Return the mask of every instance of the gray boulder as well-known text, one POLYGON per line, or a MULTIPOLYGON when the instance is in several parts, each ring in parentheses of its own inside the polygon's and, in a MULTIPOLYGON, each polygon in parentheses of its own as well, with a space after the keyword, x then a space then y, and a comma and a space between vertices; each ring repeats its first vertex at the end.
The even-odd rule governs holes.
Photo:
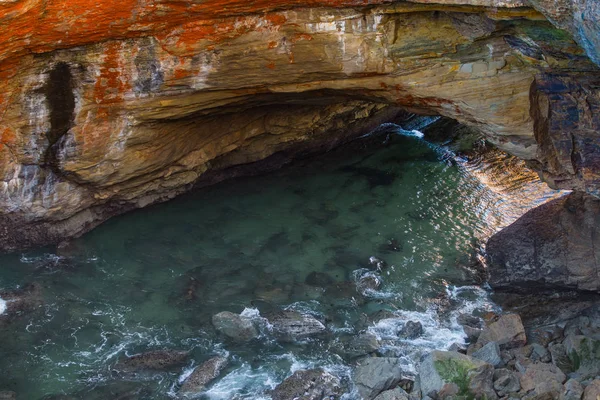
POLYGON ((212 317, 212 323, 217 331, 235 341, 242 342, 248 341, 257 337, 259 333, 251 320, 235 313, 225 311, 217 314, 212 317))
POLYGON ((503 364, 503 361, 500 354, 500 350, 499 345, 495 342, 490 342, 478 350, 472 353, 471 356, 477 359, 481 360, 490 364, 497 368, 503 364))
POLYGON ((569 379, 564 385, 562 392, 560 393, 559 400, 580 400, 584 394, 584 390, 581 384, 577 380, 573 379, 569 379))
POLYGON ((323 324, 315 318, 309 315, 303 314, 299 312, 291 310, 285 310, 276 313, 268 314, 266 318, 267 318, 272 327, 274 335, 280 340, 289 342, 304 339, 313 336, 324 334, 327 330, 324 324, 323 324))
POLYGON ((225 357, 217 356, 210 359, 196 367, 193 371, 184 381, 179 391, 180 394, 184 396, 193 396, 201 391, 212 381, 218 377, 221 372, 227 365, 227 358, 225 357))
POLYGON ((343 389, 340 380, 336 377, 321 369, 314 369, 310 370, 302 370, 294 372, 291 376, 287 378, 271 392, 272 400, 320 400, 324 399, 333 400, 339 399, 343 393, 343 389))
POLYGON ((374 352, 379 349, 379 342, 376 335, 369 332, 365 332, 353 337, 342 344, 342 352, 344 356, 351 358, 355 358, 367 355, 374 352))
POLYGON ((374 398, 374 400, 410 400, 410 399, 409 395, 402 389, 400 388, 396 388, 391 390, 387 390, 381 393, 374 398))
POLYGON ((489 400, 497 398, 493 388, 493 375, 494 371, 493 366, 485 362, 463 354, 453 352, 437 351, 433 351, 424 358, 419 367, 419 376, 421 387, 421 391, 423 396, 435 397, 447 384, 456 384, 460 390, 458 396, 476 397, 486 396, 489 400))
POLYGON ((373 399, 382 392, 395 387, 405 378, 401 366, 400 358, 371 357, 362 360, 355 368, 353 374, 353 380, 357 387, 360 395, 365 400, 369 400, 373 399))
POLYGON ((502 396, 506 396, 510 393, 514 393, 518 392, 521 388, 519 378, 515 373, 507 369, 501 368, 503 369, 496 369, 494 372, 494 389, 498 395, 502 396))

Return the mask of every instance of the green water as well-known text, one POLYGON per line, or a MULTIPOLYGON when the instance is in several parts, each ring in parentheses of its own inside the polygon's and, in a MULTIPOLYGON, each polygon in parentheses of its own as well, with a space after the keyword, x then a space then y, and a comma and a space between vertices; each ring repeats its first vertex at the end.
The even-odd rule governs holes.
POLYGON ((321 157, 309 159, 268 175, 225 182, 181 197, 173 201, 114 218, 78 240, 59 256, 50 249, 38 249, 19 254, 0 256, 0 289, 9 290, 34 282, 42 286, 43 306, 0 327, 0 390, 15 390, 21 399, 40 399, 50 395, 66 394, 83 399, 158 399, 175 397, 184 373, 213 354, 228 354, 231 363, 214 385, 199 397, 214 399, 248 399, 269 398, 267 392, 297 368, 323 366, 343 377, 349 377, 351 361, 337 350, 341 340, 365 328, 379 336, 382 354, 402 357, 410 371, 419 355, 431 348, 444 348, 464 338, 455 318, 458 312, 493 309, 484 290, 474 284, 467 270, 481 241, 533 205, 554 194, 536 182, 523 182, 533 194, 527 202, 514 193, 490 190, 466 164, 452 160, 446 152, 415 137, 394 135, 384 141, 385 135, 355 143, 321 157), (328 336, 295 343, 278 343, 264 327, 261 338, 244 345, 234 344, 218 336, 211 325, 211 316, 224 310, 254 314, 286 306, 327 320, 328 336), (182 370, 122 376, 111 368, 123 355, 164 348, 191 350, 190 360, 182 370), (370 257, 379 257, 389 265, 381 272, 382 288, 362 295, 352 291, 356 279, 365 274, 373 274, 370 257), (400 339, 395 332, 409 319, 422 321, 426 334, 415 340, 400 339), (305 284, 306 277, 313 271, 326 272, 336 283, 321 289, 305 284), (394 311, 398 318, 368 325, 364 317, 382 309, 394 311))

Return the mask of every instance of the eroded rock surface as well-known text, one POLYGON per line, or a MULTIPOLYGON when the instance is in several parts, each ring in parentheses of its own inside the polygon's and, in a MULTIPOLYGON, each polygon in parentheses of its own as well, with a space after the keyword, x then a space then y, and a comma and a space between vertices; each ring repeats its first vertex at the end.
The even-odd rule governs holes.
POLYGON ((325 151, 341 142, 366 133, 381 123, 402 119, 400 109, 427 114, 442 114, 478 129, 501 148, 531 162, 554 186, 582 188, 597 195, 595 126, 597 67, 585 56, 594 52, 584 39, 593 40, 595 4, 582 0, 566 12, 564 21, 554 17, 562 8, 540 0, 534 4, 567 32, 556 29, 540 14, 517 0, 422 0, 412 2, 345 0, 230 2, 137 2, 128 0, 116 2, 14 0, 0 3, 0 183, 0 247, 6 250, 51 243, 82 234, 113 215, 174 197, 196 185, 205 185, 233 176, 274 168, 308 152, 325 151), (573 143, 571 160, 567 160, 568 143, 573 143), (567 31, 583 46, 578 47, 567 31))
POLYGON ((600 240, 596 232, 600 229, 600 201, 591 196, 576 192, 569 195, 542 205, 528 212, 511 225, 491 237, 487 245, 491 278, 490 283, 494 288, 510 290, 524 289, 528 291, 557 288, 596 291, 600 290, 598 263, 600 256, 600 240))

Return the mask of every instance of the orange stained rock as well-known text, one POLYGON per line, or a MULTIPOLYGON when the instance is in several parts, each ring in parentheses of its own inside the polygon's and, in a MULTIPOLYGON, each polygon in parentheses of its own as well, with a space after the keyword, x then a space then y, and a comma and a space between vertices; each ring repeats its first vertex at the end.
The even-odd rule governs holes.
MULTIPOLYGON (((175 0, 166 2, 157 0, 140 1, 136 0, 12 0, 0 2, 0 60, 30 52, 37 53, 115 39, 145 36, 159 35, 191 21, 203 21, 204 35, 210 35, 223 29, 232 29, 220 25, 219 20, 253 14, 258 16, 263 15, 270 25, 282 25, 286 20, 284 15, 271 11, 300 7, 346 7, 381 4, 392 0, 256 0, 251 2, 244 0, 210 0, 199 2, 188 0, 175 0), (218 24, 216 28, 209 28, 214 23, 218 24)), ((203 34, 201 30, 195 34, 203 34)))
POLYGON ((100 74, 95 84, 93 98, 95 103, 99 105, 97 117, 101 119, 108 117, 110 105, 116 103, 123 101, 123 94, 131 88, 127 79, 124 79, 123 69, 123 62, 121 59, 121 42, 112 42, 107 45, 103 63, 100 68, 100 74))

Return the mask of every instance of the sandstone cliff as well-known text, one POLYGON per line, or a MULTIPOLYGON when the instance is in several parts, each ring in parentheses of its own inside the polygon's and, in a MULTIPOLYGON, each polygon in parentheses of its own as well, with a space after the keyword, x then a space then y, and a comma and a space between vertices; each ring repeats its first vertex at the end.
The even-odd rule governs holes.
POLYGON ((9 250, 36 244, 55 243, 67 237, 81 234, 113 215, 170 198, 196 185, 211 182, 239 173, 238 165, 260 168, 283 164, 295 154, 322 150, 374 128, 378 123, 395 120, 403 111, 443 115, 479 129, 498 147, 529 161, 551 185, 599 194, 598 131, 600 124, 597 57, 598 8, 593 0, 574 0, 559 7, 541 0, 531 2, 541 13, 521 1, 500 0, 370 1, 359 0, 267 1, 118 1, 11 0, 0 3, 0 166, 0 247, 9 250))

